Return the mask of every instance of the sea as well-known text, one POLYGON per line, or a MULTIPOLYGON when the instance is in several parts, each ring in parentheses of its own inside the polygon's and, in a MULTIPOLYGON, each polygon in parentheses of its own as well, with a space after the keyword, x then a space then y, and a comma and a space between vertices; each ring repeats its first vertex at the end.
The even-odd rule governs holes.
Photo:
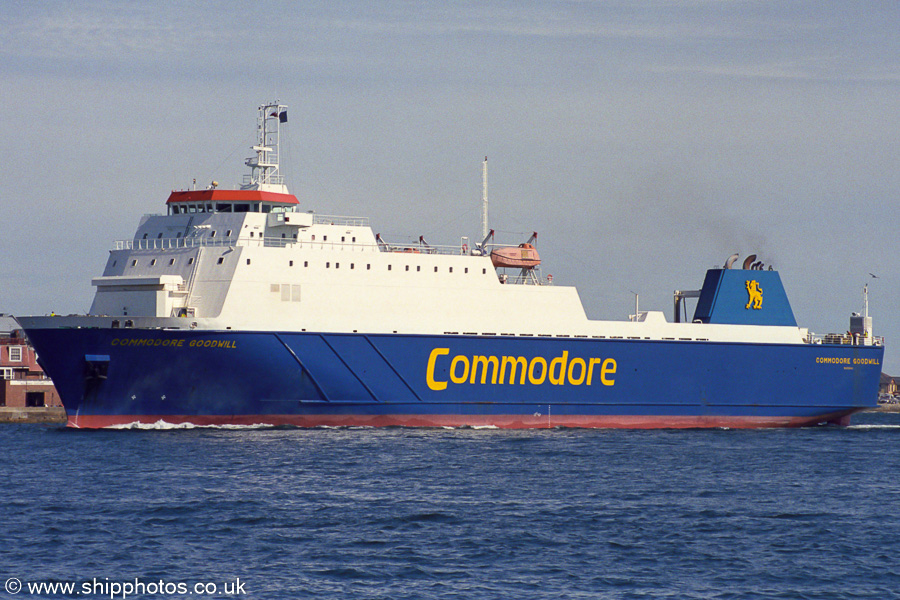
POLYGON ((186 428, 158 425, 147 429, 77 430, 41 425, 0 425, 3 495, 0 501, 0 597, 7 598, 476 599, 900 599, 900 414, 869 413, 855 416, 852 426, 781 430, 606 430, 186 428))

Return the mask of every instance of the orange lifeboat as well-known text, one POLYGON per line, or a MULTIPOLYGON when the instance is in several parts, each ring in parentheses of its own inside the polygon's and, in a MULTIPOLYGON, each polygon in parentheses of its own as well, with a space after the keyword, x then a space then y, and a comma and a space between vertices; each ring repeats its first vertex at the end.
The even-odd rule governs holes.
POLYGON ((494 268, 511 268, 530 269, 539 265, 541 261, 537 251, 531 243, 523 243, 516 247, 506 247, 496 248, 492 250, 490 255, 494 268))

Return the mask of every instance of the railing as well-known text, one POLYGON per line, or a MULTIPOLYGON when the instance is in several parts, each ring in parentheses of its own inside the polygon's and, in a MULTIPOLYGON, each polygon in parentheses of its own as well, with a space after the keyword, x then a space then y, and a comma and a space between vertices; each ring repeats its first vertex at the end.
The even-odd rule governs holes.
POLYGON ((338 216, 330 215, 324 215, 314 214, 313 219, 314 224, 320 224, 344 226, 348 226, 369 227, 369 221, 367 217, 338 216))
POLYGON ((867 337, 855 335, 843 334, 816 334, 809 332, 806 339, 806 343, 813 344, 835 345, 872 346, 884 346, 884 338, 877 336, 867 337))
POLYGON ((377 245, 381 251, 386 252, 415 254, 438 255, 467 255, 466 250, 461 246, 413 244, 390 244, 382 243, 377 245))
MULTIPOLYGON (((245 245, 243 238, 229 237, 218 238, 200 237, 187 237, 183 238, 166 238, 131 240, 117 240, 113 242, 113 250, 125 250, 174 249, 214 246, 224 247, 223 246, 245 245)), ((247 241, 254 241, 263 242, 262 238, 258 240, 247 238, 247 241)), ((293 240, 279 240, 283 241, 295 241, 293 240)))
POLYGON ((374 251, 439 255, 463 255, 467 254, 463 246, 435 246, 419 244, 404 245, 394 244, 361 244, 341 242, 298 240, 292 238, 270 237, 262 238, 243 236, 212 238, 207 236, 199 237, 167 238, 129 240, 117 240, 113 242, 113 250, 160 250, 206 247, 247 246, 282 248, 286 247, 325 248, 345 248, 352 251, 374 251))

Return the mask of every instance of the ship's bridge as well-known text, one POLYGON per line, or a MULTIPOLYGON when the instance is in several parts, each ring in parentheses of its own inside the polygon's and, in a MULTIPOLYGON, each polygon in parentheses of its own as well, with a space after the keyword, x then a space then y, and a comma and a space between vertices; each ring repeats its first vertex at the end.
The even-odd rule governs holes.
POLYGON ((167 201, 167 214, 172 215, 185 214, 222 212, 229 213, 246 213, 250 212, 263 213, 294 212, 295 208, 299 203, 296 197, 291 194, 257 190, 222 190, 213 188, 204 190, 173 191, 167 201))

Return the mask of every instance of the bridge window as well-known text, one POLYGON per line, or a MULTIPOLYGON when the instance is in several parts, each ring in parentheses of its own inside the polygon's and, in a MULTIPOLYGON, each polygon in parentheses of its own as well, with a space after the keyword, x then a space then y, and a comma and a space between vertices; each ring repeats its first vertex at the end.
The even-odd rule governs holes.
POLYGON ((227 203, 217 203, 216 208, 217 212, 232 212, 232 205, 227 203))

